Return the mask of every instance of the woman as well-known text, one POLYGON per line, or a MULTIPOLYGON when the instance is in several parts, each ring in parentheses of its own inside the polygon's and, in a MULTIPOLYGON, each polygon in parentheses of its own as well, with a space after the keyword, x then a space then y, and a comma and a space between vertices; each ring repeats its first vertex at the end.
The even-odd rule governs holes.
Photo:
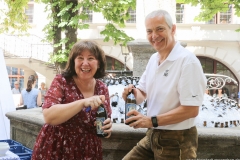
POLYGON ((96 128, 95 124, 96 116, 96 111, 100 104, 104 105, 107 111, 108 119, 104 121, 105 125, 101 128, 109 135, 106 138, 110 137, 112 124, 110 118, 111 112, 108 89, 106 85, 96 78, 102 78, 105 74, 106 59, 103 50, 93 42, 89 41, 80 41, 75 44, 72 49, 65 69, 63 73, 55 77, 45 97, 44 105, 42 106, 44 119, 46 123, 42 128, 37 138, 33 151, 32 160, 36 160, 63 159, 70 160, 74 159, 79 160, 102 160, 102 154, 101 139, 96 134, 96 128), (92 109, 89 111, 89 106, 92 109))
POLYGON ((41 103, 41 94, 39 90, 35 88, 34 88, 36 84, 36 79, 34 75, 30 75, 32 76, 29 76, 27 84, 27 88, 22 90, 20 98, 20 102, 19 106, 22 105, 26 105, 28 109, 31 108, 35 108, 41 105, 42 101, 41 103))
POLYGON ((47 90, 46 86, 45 88, 45 84, 43 81, 41 84, 41 88, 39 88, 39 89, 41 93, 41 98, 42 102, 41 107, 44 102, 45 98, 45 97, 47 90))
POLYGON ((217 98, 217 97, 220 98, 228 98, 227 94, 224 93, 224 89, 223 91, 222 88, 220 88, 214 92, 216 93, 212 95, 214 96, 212 97, 217 98))

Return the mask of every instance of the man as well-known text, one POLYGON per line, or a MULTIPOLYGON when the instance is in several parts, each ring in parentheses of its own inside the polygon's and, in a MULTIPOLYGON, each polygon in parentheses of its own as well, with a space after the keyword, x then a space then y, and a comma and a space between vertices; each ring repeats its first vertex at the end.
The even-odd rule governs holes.
POLYGON ((14 83, 14 88, 12 89, 12 93, 15 94, 21 94, 19 86, 19 82, 17 81, 16 81, 14 83))
POLYGON ((42 106, 45 100, 45 97, 47 92, 47 88, 44 86, 47 85, 43 82, 41 82, 41 87, 39 89, 41 93, 41 99, 42 103, 40 107, 42 106))
POLYGON ((197 157, 196 153, 198 144, 198 137, 196 127, 196 117, 199 111, 199 107, 202 103, 206 87, 206 80, 200 63, 196 56, 181 46, 180 43, 175 41, 174 36, 176 29, 176 25, 172 23, 172 20, 168 12, 161 10, 151 12, 146 18, 145 22, 147 38, 150 43, 158 52, 152 55, 140 80, 137 88, 134 88, 132 84, 128 85, 124 90, 122 96, 125 100, 128 93, 133 89, 133 91, 138 105, 140 103, 147 98, 147 116, 145 116, 135 110, 129 111, 127 115, 134 115, 127 119, 125 123, 133 122, 128 125, 134 128, 149 128, 145 137, 122 159, 127 160, 148 160, 152 159, 161 160, 178 160, 192 159, 197 157))

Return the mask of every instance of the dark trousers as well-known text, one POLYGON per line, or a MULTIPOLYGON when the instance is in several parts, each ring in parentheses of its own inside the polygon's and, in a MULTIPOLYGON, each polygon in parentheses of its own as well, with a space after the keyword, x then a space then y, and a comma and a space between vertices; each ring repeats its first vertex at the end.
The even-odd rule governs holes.
POLYGON ((141 140, 139 142, 123 159, 124 160, 182 160, 193 159, 197 157, 198 138, 196 126, 192 127, 193 128, 182 130, 168 130, 154 129, 150 129, 146 132, 146 136, 141 140))

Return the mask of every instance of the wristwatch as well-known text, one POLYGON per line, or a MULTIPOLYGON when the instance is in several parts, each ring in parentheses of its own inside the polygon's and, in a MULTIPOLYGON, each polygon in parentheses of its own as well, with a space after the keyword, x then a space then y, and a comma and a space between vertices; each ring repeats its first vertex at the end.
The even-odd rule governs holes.
POLYGON ((153 126, 154 127, 158 127, 158 123, 157 118, 156 116, 152 116, 151 118, 153 126))

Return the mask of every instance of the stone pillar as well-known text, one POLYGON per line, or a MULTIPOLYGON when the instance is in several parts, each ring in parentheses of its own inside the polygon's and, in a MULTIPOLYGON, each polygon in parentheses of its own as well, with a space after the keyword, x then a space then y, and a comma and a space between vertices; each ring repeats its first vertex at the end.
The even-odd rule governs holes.
POLYGON ((157 51, 148 43, 150 42, 144 41, 132 41, 127 44, 129 48, 132 53, 133 59, 133 76, 138 76, 140 77, 143 73, 151 55, 157 51))
MULTIPOLYGON (((150 43, 146 41, 142 41, 136 40, 138 41, 133 41, 128 43, 127 45, 132 53, 133 59, 133 76, 135 76, 140 77, 143 73, 148 62, 150 58, 153 53, 158 52, 149 44, 150 43)), ((184 47, 186 47, 188 43, 182 42, 179 43, 184 47)))

